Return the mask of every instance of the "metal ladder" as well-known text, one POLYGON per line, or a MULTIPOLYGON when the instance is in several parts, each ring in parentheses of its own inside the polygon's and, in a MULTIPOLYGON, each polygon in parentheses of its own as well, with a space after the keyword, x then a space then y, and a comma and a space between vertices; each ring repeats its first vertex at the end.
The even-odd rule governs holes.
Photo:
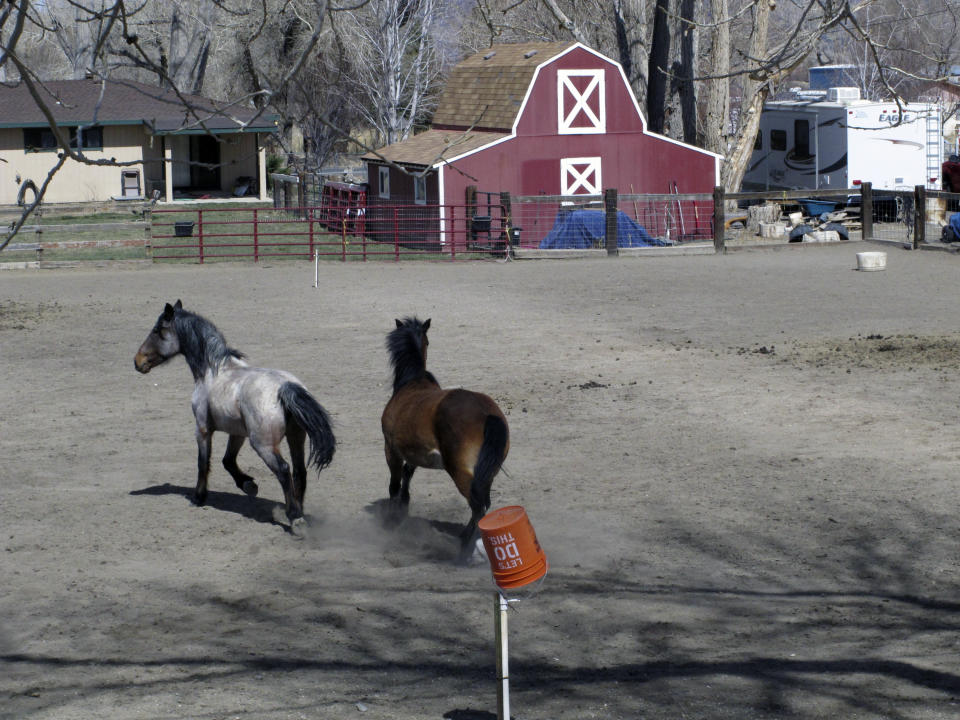
POLYGON ((935 190, 940 189, 942 180, 941 176, 943 157, 943 146, 940 125, 940 109, 931 109, 926 115, 926 176, 925 181, 927 189, 935 190))

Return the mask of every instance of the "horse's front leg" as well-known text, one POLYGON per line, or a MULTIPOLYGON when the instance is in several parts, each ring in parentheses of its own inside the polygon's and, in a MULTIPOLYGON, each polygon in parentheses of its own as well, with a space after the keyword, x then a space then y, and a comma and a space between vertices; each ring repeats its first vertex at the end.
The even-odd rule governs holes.
POLYGON ((249 475, 241 471, 236 461, 239 452, 246 438, 241 435, 231 435, 229 438, 226 451, 223 458, 223 466, 233 478, 238 488, 251 497, 256 497, 258 493, 258 487, 253 478, 249 475))
POLYGON ((212 443, 212 432, 198 422, 196 433, 196 438, 198 446, 198 476, 194 496, 195 503, 199 506, 204 505, 207 499, 207 486, 210 467, 210 458, 212 443))
POLYGON ((204 505, 207 499, 207 484, 210 467, 210 457, 213 431, 209 424, 208 393, 207 389, 203 384, 198 382, 195 386, 191 403, 196 422, 195 434, 198 446, 198 474, 194 497, 195 503, 200 506, 204 505))

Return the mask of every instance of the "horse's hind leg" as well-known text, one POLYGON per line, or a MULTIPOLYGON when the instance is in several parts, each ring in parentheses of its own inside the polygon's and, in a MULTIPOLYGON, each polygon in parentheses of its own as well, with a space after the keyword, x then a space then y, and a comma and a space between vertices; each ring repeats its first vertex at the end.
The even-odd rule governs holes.
POLYGON ((471 517, 459 535, 461 546, 458 561, 462 563, 467 563, 472 555, 476 539, 478 535, 477 523, 484 515, 488 509, 473 499, 470 492, 473 476, 471 472, 461 470, 451 474, 458 489, 468 502, 471 510, 471 517))
POLYGON ((303 534, 305 522, 303 518, 302 506, 295 493, 293 479, 291 475, 290 467, 279 452, 276 446, 263 446, 251 437, 251 445, 264 462, 277 478, 284 493, 286 515, 291 524, 291 532, 298 537, 303 534))
POLYGON ((298 426, 288 429, 287 439, 291 457, 293 489, 294 495, 302 508, 304 503, 307 475, 305 460, 305 450, 306 432, 298 426))
POLYGON ((394 521, 400 520, 407 514, 410 497, 409 489, 411 479, 415 471, 416 467, 403 461, 402 457, 387 445, 385 449, 386 458, 390 474, 389 492, 390 502, 390 519, 394 521))
POLYGON ((241 471, 237 464, 236 459, 241 448, 245 440, 245 436, 231 435, 229 438, 226 451, 222 461, 224 467, 233 478, 237 487, 249 496, 254 497, 258 494, 258 487, 251 476, 241 471))

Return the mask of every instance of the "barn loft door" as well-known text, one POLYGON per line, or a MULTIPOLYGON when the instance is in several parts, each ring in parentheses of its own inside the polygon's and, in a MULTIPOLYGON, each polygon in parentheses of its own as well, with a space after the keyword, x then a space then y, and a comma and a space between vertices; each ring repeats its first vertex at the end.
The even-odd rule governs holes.
POLYGON ((604 72, 601 68, 589 70, 558 70, 558 134, 605 134, 606 128, 604 72))
POLYGON ((561 195, 594 195, 602 193, 601 163, 601 157, 591 157, 589 158, 571 158, 561 159, 561 195))

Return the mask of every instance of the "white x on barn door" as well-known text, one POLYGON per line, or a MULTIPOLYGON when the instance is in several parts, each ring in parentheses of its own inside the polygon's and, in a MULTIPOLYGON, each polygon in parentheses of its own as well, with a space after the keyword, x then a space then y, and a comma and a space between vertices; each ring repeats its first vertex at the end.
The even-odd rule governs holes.
POLYGON ((566 195, 589 194, 602 194, 601 165, 601 157, 591 157, 589 158, 571 158, 561 159, 561 194, 566 195))
POLYGON ((605 97, 604 72, 601 68, 587 70, 558 70, 558 134, 601 134, 605 132, 605 97))

